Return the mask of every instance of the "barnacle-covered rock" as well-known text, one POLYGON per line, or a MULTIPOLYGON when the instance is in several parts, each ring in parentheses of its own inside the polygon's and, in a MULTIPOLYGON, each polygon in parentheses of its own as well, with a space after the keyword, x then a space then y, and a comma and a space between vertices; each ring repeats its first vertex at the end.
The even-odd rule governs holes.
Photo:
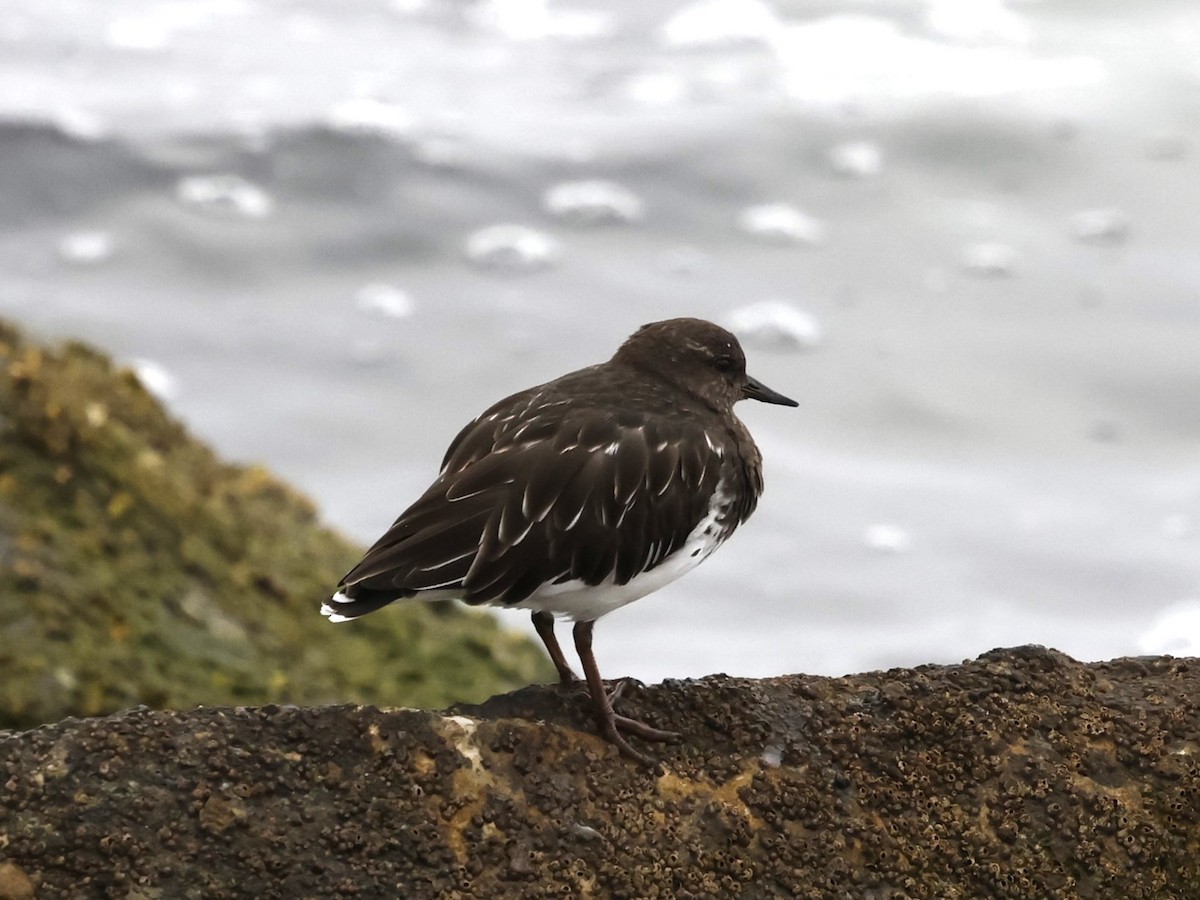
POLYGON ((1126 659, 1086 665, 1042 647, 993 651, 961 666, 926 666, 838 678, 795 676, 749 681, 721 676, 624 690, 622 711, 683 733, 682 744, 655 748, 663 762, 657 772, 632 763, 592 733, 590 707, 578 691, 536 686, 445 712, 357 707, 203 709, 185 713, 138 711, 0 736, 0 859, 36 886, 38 900, 87 897, 367 897, 860 898, 1196 898, 1200 886, 1200 661, 1167 658, 1126 659))

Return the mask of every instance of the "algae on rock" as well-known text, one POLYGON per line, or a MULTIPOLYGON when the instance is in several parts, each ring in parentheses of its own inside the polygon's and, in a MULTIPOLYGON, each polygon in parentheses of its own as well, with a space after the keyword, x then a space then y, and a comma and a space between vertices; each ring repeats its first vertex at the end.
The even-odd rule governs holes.
POLYGON ((0 727, 24 727, 75 715, 95 715, 138 704, 178 708, 202 705, 353 702, 437 707, 456 700, 478 699, 552 674, 539 649, 483 614, 448 605, 402 604, 350 626, 333 627, 317 612, 320 602, 359 555, 359 549, 320 524, 311 503, 260 468, 226 465, 168 414, 131 372, 116 368, 106 356, 77 342, 50 349, 28 340, 13 326, 0 321, 0 674, 0 727))

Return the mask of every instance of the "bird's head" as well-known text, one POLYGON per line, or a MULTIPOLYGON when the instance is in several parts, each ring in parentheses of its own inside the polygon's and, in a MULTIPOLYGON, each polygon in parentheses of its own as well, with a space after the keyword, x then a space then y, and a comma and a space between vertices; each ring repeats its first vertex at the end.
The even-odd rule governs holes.
POLYGON ((740 399, 754 399, 763 402, 798 407, 797 402, 769 388, 747 374, 745 355, 736 337, 724 328, 704 320, 692 318, 677 318, 644 325, 624 342, 614 357, 614 362, 622 362, 650 372, 698 396, 715 409, 728 410, 740 399))

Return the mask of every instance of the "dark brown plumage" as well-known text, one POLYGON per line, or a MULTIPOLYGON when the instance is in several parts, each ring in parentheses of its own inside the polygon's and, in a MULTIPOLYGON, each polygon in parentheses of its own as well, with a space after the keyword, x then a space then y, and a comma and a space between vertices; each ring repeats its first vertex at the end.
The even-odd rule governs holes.
POLYGON ((358 617, 396 600, 458 598, 470 604, 527 607, 564 683, 575 681, 553 634, 554 613, 575 619, 575 637, 602 732, 627 755, 645 761, 618 733, 620 729, 654 740, 674 737, 614 714, 591 654, 591 626, 598 617, 669 582, 700 562, 752 513, 763 488, 759 450, 732 408, 742 398, 797 405, 745 375, 745 357, 732 333, 698 319, 676 319, 646 325, 629 338, 608 363, 583 369, 500 400, 463 429, 451 443, 436 481, 399 518, 342 580, 341 589, 321 611, 337 622, 358 617))

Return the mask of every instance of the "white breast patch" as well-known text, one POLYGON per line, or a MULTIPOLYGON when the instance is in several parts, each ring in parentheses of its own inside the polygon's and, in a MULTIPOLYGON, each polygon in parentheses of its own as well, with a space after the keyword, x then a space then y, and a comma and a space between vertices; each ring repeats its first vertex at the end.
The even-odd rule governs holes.
POLYGON ((517 608, 544 611, 576 621, 592 621, 665 586, 695 568, 717 548, 726 536, 718 521, 731 504, 722 480, 712 495, 709 510, 688 536, 683 546, 652 569, 637 575, 624 585, 613 585, 613 576, 596 585, 589 585, 579 579, 556 584, 544 584, 525 600, 511 606, 517 608))

